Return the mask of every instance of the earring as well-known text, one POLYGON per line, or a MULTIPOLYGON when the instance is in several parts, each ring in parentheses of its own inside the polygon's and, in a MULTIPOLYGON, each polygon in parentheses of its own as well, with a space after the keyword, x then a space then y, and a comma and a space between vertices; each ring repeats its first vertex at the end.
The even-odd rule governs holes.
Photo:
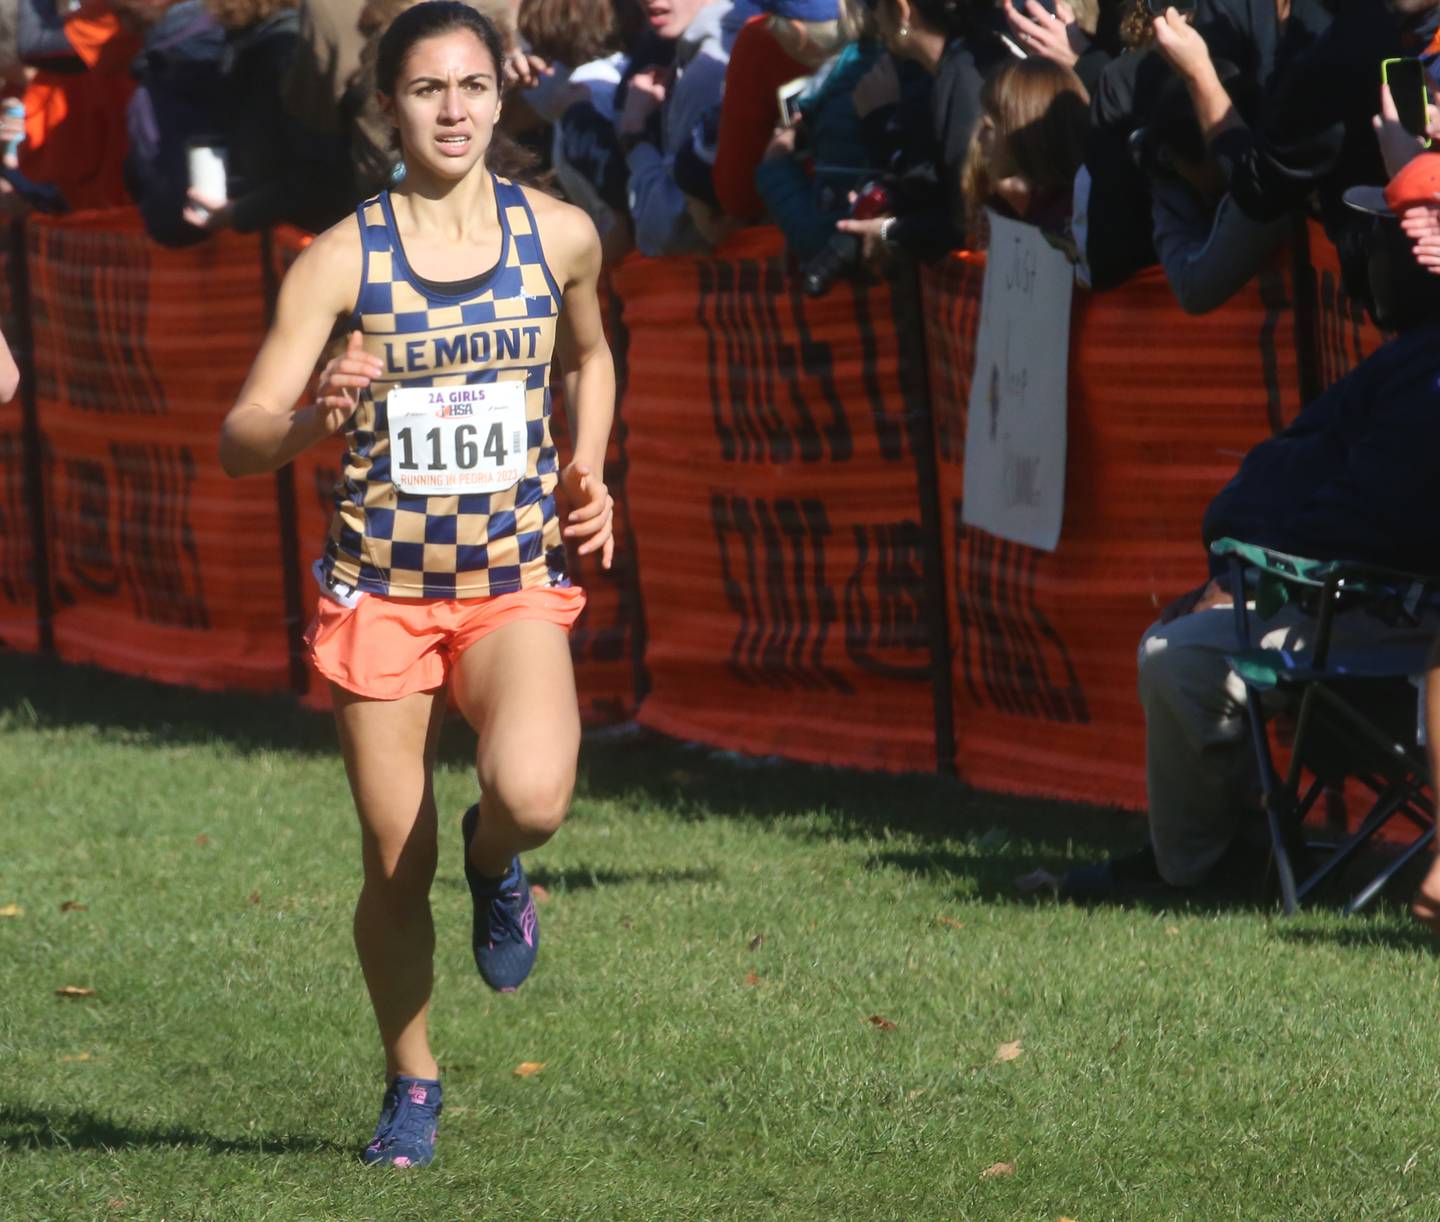
POLYGON ((392 186, 400 184, 406 176, 407 170, 405 163, 401 158, 392 169, 389 176, 389 180, 392 186))

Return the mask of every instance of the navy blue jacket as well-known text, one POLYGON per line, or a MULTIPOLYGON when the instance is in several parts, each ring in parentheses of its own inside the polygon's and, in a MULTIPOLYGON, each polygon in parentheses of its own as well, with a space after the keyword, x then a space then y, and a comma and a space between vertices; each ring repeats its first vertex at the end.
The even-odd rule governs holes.
POLYGON ((1288 429, 1256 446, 1244 460, 1239 471, 1211 503, 1202 522, 1205 543, 1227 536, 1313 559, 1354 560, 1430 574, 1440 574, 1440 320, 1413 329, 1387 343, 1307 406, 1288 429))

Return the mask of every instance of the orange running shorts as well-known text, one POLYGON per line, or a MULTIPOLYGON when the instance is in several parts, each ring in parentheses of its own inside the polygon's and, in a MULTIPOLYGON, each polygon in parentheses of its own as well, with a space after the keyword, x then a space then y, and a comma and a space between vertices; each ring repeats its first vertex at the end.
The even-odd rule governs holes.
POLYGON ((583 610, 587 598, 580 586, 530 588, 504 595, 473 599, 406 599, 367 594, 350 608, 322 595, 316 615, 304 638, 313 666, 323 677, 358 695, 371 699, 390 700, 443 687, 463 652, 485 636, 508 623, 525 620, 552 623, 568 631, 583 610))

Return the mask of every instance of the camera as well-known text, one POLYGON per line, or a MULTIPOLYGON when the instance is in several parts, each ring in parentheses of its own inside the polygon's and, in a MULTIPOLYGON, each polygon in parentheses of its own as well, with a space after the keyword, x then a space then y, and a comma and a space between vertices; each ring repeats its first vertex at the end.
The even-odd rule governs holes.
MULTIPOLYGON (((862 246, 861 239, 857 235, 836 231, 824 248, 801 268, 802 288, 808 296, 819 297, 828 293, 837 279, 854 271, 858 264, 862 246)), ((892 214, 895 204, 894 192, 888 183, 877 179, 867 183, 858 190, 850 208, 850 218, 860 220, 871 219, 892 214)))

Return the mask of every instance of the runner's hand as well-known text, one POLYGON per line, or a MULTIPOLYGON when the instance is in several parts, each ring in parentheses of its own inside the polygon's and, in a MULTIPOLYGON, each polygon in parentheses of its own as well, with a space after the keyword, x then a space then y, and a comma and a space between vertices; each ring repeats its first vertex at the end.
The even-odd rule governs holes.
POLYGON ((384 372, 380 359, 364 349, 362 331, 350 331, 344 352, 326 364, 320 375, 315 411, 327 435, 339 430, 355 412, 362 391, 384 372))
POLYGON ((561 483, 566 500, 571 507, 563 534, 568 539, 585 539, 577 551, 581 556, 600 550, 602 569, 611 568, 614 548, 613 527, 614 503, 603 481, 593 473, 587 464, 572 462, 561 472, 561 483))

